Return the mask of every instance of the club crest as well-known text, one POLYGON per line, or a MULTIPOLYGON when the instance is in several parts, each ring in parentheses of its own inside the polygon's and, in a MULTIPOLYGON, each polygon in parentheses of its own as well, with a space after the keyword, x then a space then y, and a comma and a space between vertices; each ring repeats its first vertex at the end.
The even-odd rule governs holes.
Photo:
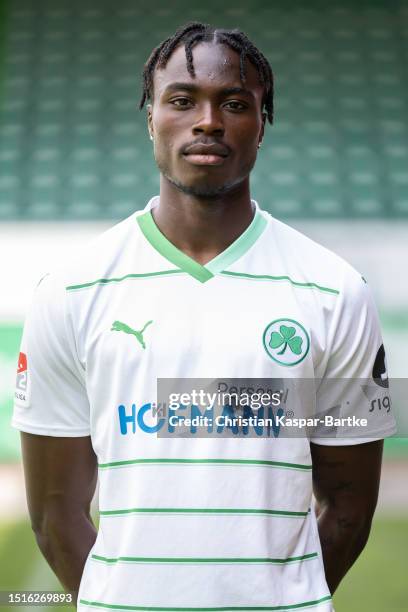
POLYGON ((293 366, 301 362, 306 356, 310 347, 310 341, 309 336, 305 328, 295 320, 283 318, 270 322, 265 329, 263 335, 263 344, 266 351, 270 358, 281 365, 288 366, 293 366))

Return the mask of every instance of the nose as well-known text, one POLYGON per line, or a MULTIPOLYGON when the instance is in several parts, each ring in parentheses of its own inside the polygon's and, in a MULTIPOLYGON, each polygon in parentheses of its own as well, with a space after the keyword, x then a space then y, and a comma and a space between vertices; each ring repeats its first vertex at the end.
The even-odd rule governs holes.
POLYGON ((222 119, 222 110, 211 104, 200 106, 196 119, 192 128, 194 135, 203 134, 212 134, 218 136, 222 136, 225 130, 222 119))

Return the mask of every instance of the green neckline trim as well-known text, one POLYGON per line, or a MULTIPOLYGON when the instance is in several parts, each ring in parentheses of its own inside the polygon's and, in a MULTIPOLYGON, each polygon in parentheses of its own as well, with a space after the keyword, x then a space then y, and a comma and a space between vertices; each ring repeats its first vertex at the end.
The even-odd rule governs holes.
POLYGON ((281 276, 263 275, 258 275, 246 273, 242 273, 229 271, 222 271, 221 274, 230 276, 235 277, 251 279, 256 280, 287 281, 296 287, 303 288, 315 289, 335 295, 339 295, 341 293, 335 289, 322 286, 312 282, 305 283, 299 282, 293 280, 289 277, 285 275, 281 276))
POLYGON ((265 217, 256 209, 254 217, 245 231, 226 249, 206 264, 202 265, 184 253, 169 241, 159 229, 154 221, 151 210, 146 211, 146 213, 137 216, 137 221, 142 232, 151 245, 156 250, 164 257, 183 271, 187 273, 203 283, 214 277, 213 276, 230 265, 248 251, 251 246, 255 243, 264 230, 267 224, 265 217))
POLYGON ((113 604, 82 599, 79 602, 85 605, 108 609, 130 611, 149 612, 240 612, 246 611, 251 612, 256 611, 261 612, 280 612, 288 610, 295 610, 313 606, 332 600, 331 594, 318 599, 292 604, 279 605, 275 606, 256 606, 252 605, 234 606, 208 607, 182 607, 142 606, 119 604, 113 604))
POLYGON ((73 291, 77 290, 84 289, 97 285, 104 285, 108 284, 121 282, 124 280, 130 279, 145 278, 157 276, 162 276, 175 274, 179 274, 183 271, 179 269, 172 270, 166 270, 153 272, 143 273, 138 273, 128 274, 121 277, 105 278, 98 279, 94 281, 76 285, 72 285, 65 287, 66 291, 73 291))
POLYGON ((249 249, 257 240, 265 229, 267 222, 264 216, 256 209, 254 217, 245 231, 226 249, 206 264, 206 268, 214 274, 216 274, 227 268, 249 250, 249 249))
POLYGON ((137 216, 137 221, 141 230, 145 237, 155 250, 181 270, 189 274, 201 282, 205 282, 214 276, 210 271, 184 253, 171 243, 161 232, 155 223, 150 210, 145 213, 137 216))

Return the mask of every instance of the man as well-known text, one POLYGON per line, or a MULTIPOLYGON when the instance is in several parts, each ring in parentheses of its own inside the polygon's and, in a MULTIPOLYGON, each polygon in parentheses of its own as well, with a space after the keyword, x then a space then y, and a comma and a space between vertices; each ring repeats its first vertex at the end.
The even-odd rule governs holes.
MULTIPOLYGON (((148 100, 148 127, 160 173, 160 196, 91 243, 72 264, 46 276, 40 283, 25 327, 20 360, 25 378, 17 393, 13 424, 22 431, 23 453, 30 516, 39 546, 64 587, 78 593, 78 609, 174 610, 332 610, 331 595, 366 543, 377 499, 383 438, 395 432, 393 417, 385 415, 368 439, 327 437, 317 432, 311 437, 270 437, 164 436, 163 419, 153 418, 157 379, 285 379, 371 379, 376 356, 382 345, 376 312, 366 285, 359 274, 338 257, 267 214, 250 197, 249 176, 263 138, 266 119, 273 121, 273 78, 268 61, 243 33, 188 23, 154 50, 145 66, 142 105, 148 100), (99 472, 100 525, 97 534, 88 512, 99 472), (312 503, 312 488, 319 503, 318 525, 312 503)), ((333 394, 318 388, 314 398, 317 411, 332 409, 333 394)), ((360 417, 369 415, 364 403, 354 408, 360 417)), ((344 397, 334 399, 342 415, 344 397)))

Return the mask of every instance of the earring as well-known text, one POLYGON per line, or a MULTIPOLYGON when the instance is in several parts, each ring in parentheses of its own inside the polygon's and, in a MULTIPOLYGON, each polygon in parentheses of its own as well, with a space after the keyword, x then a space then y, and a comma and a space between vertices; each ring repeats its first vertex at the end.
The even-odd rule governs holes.
POLYGON ((150 140, 153 141, 154 139, 151 133, 150 135, 150 140))
POLYGON ((261 146, 262 142, 259 142, 257 146, 258 150, 261 146))

